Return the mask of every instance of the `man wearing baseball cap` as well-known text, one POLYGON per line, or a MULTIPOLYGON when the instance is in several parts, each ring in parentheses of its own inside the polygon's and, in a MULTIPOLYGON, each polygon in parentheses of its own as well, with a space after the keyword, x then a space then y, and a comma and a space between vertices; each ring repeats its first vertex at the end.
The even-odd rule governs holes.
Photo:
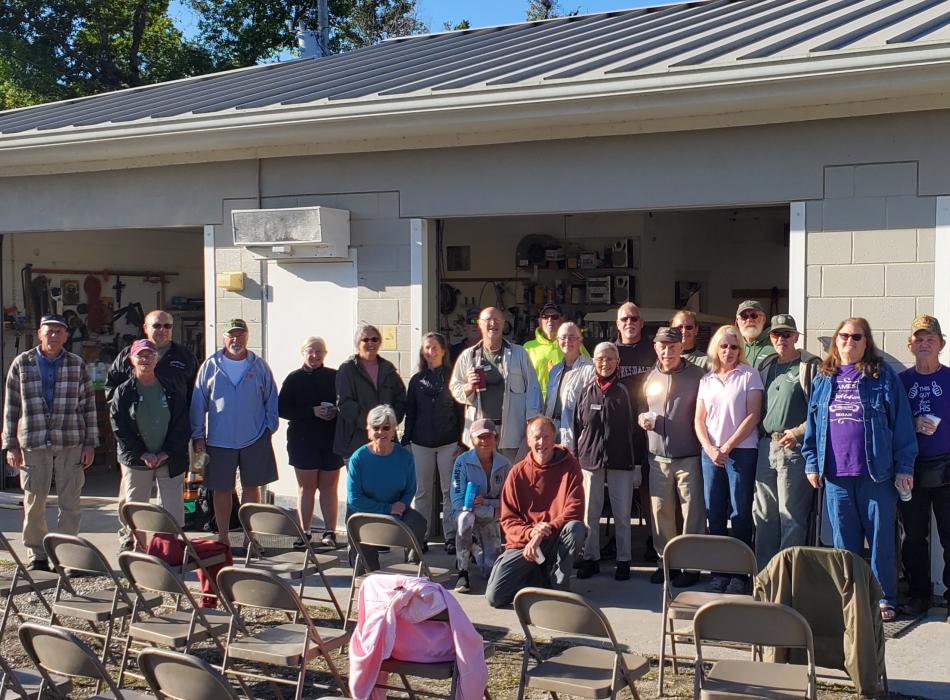
MULTIPOLYGON (((557 337, 559 329, 563 321, 561 309, 557 304, 549 302, 540 307, 538 323, 534 339, 527 342, 523 346, 529 357, 536 372, 542 393, 542 398, 546 398, 548 376, 552 368, 563 359, 564 354, 559 345, 557 337)), ((589 357, 589 353, 581 344, 581 352, 584 356, 589 357)))
POLYGON ((915 463, 911 500, 898 502, 906 535, 902 547, 902 558, 909 585, 910 600, 901 611, 916 616, 928 610, 932 602, 930 528, 932 511, 943 550, 944 565, 942 575, 945 599, 950 603, 950 368, 940 363, 939 354, 947 344, 938 320, 933 315, 922 314, 912 320, 908 348, 915 358, 915 366, 899 374, 910 400, 918 444, 918 456, 915 463))
POLYGON ((195 453, 207 452, 210 459, 203 481, 212 492, 219 540, 229 545, 228 535, 236 471, 240 469, 242 503, 261 502, 261 487, 277 480, 277 468, 271 438, 278 425, 278 396, 271 369, 261 358, 247 349, 249 332, 247 323, 242 319, 233 319, 224 324, 223 347, 206 360, 199 369, 190 407, 192 434, 195 453))
MULTIPOLYGON (((110 420, 116 438, 118 459, 122 467, 123 494, 128 502, 149 502, 153 483, 157 484, 161 504, 180 525, 184 524, 183 478, 188 466, 188 447, 191 431, 188 409, 188 397, 177 390, 172 382, 156 375, 159 349, 151 340, 141 339, 132 343, 128 355, 134 374, 116 388, 110 401, 110 420)), ((132 538, 123 520, 119 535, 120 541, 132 538)))
POLYGON ((749 365, 755 368, 759 368, 766 357, 775 352, 770 342, 769 335, 765 327, 766 315, 761 303, 756 300, 749 299, 739 303, 736 314, 736 325, 744 340, 745 357, 749 365))
POLYGON ((24 509, 23 544, 30 552, 29 569, 49 571, 49 567, 42 540, 48 531, 45 515, 46 502, 54 476, 58 495, 58 533, 78 535, 81 515, 80 502, 85 470, 93 463, 98 436, 94 389, 84 360, 63 348, 68 335, 67 321, 61 316, 53 314, 42 317, 37 334, 39 345, 19 355, 13 360, 7 376, 4 406, 4 427, 2 443, 8 465, 20 471, 24 509))

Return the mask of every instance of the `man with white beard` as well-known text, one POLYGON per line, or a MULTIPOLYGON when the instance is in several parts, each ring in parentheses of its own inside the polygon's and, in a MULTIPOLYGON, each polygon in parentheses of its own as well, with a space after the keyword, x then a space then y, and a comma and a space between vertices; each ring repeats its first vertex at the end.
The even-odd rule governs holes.
POLYGON ((765 326, 766 314, 760 303, 755 300, 745 300, 738 307, 736 314, 736 325, 744 340, 745 357, 749 365, 758 369, 766 357, 776 353, 770 341, 768 330, 765 326))

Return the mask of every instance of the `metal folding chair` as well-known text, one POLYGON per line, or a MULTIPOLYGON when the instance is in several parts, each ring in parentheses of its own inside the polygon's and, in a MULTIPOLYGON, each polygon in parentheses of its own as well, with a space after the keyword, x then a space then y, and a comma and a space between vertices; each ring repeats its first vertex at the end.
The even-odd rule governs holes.
POLYGON ((196 656, 155 648, 146 648, 141 651, 138 658, 139 667, 153 693, 160 700, 191 700, 202 698, 217 700, 239 700, 239 696, 224 676, 208 663, 196 656))
POLYGON ((425 560, 421 545, 412 530, 401 520, 392 516, 367 513, 356 513, 349 517, 346 524, 348 541, 356 553, 353 569, 347 610, 344 619, 348 623, 356 602, 356 592, 359 584, 369 573, 392 574, 420 577, 424 577, 443 584, 449 581, 453 572, 448 569, 437 567, 430 567, 425 560), (404 562, 371 568, 374 557, 366 557, 369 547, 389 547, 412 553, 412 557, 419 563, 404 562))
MULTIPOLYGON (((271 571, 249 568, 225 567, 218 574, 218 585, 222 596, 234 611, 227 637, 227 647, 221 671, 226 675, 297 686, 295 698, 301 699, 308 665, 319 656, 324 660, 339 689, 344 695, 349 696, 348 688, 331 657, 332 652, 343 647, 349 641, 350 633, 344 629, 317 627, 297 594, 284 579, 271 571), (292 615, 297 622, 273 625, 256 632, 250 632, 241 614, 247 608, 278 611, 292 615), (293 681, 236 669, 230 665, 235 660, 298 669, 297 679, 293 681)), ((275 687, 275 694, 280 697, 279 690, 275 687)))
MULTIPOLYGON (((12 697, 22 700, 36 700, 40 698, 41 687, 44 681, 43 677, 36 669, 14 668, 0 655, 0 700, 6 700, 12 697)), ((69 679, 61 676, 51 676, 56 686, 52 694, 68 695, 72 688, 72 684, 69 679)))
POLYGON ((343 622, 344 614, 324 572, 324 567, 339 564, 337 555, 318 554, 305 536, 296 518, 287 510, 268 504, 249 503, 241 506, 238 517, 249 541, 245 566, 265 569, 299 582, 298 595, 303 599, 331 603, 343 622), (261 536, 270 536, 292 538, 303 542, 303 548, 299 550, 292 549, 280 550, 271 546, 263 547, 260 542, 261 536), (306 578, 318 574, 326 591, 326 597, 305 595, 306 578))
POLYGON ((591 698, 615 697, 624 686, 628 687, 636 700, 640 697, 634 682, 649 671, 649 659, 628 652, 619 644, 607 618, 601 610, 578 594, 561 591, 529 587, 519 591, 514 600, 514 607, 524 634, 525 640, 517 700, 522 700, 528 687, 548 692, 553 700, 557 700, 558 693, 591 698), (573 639, 574 644, 563 651, 545 660, 538 649, 531 631, 532 627, 573 637, 580 635, 609 643, 609 648, 589 646, 573 639), (529 667, 529 660, 532 656, 537 663, 533 668, 529 667))
POLYGON ((675 537, 667 543, 662 558, 664 573, 663 598, 661 624, 661 642, 658 673, 658 696, 663 696, 664 689, 665 660, 670 658, 674 674, 678 673, 678 660, 692 658, 677 655, 676 642, 692 642, 691 622, 697 610, 709 602, 724 599, 741 599, 752 600, 751 596, 688 590, 683 591, 674 596, 670 581, 670 569, 680 569, 709 572, 713 571, 734 575, 746 575, 753 579, 757 570, 757 562, 753 551, 745 543, 732 537, 713 535, 686 534, 675 537), (675 628, 675 621, 690 622, 689 627, 675 628), (670 655, 666 653, 667 638, 670 643, 670 655))
POLYGON ((696 653, 695 662, 694 697, 703 700, 722 700, 740 698, 806 698, 813 700, 817 699, 814 644, 811 629, 804 617, 792 608, 780 604, 746 600, 739 596, 732 596, 733 600, 719 600, 704 605, 696 612, 693 622, 696 653), (720 644, 729 642, 747 644, 755 648, 761 646, 805 649, 807 654, 807 665, 763 662, 754 660, 716 660, 709 670, 705 671, 702 653, 703 641, 713 641, 720 644))
POLYGON ((43 678, 39 696, 44 697, 43 693, 50 693, 59 698, 67 698, 66 694, 57 690, 55 675, 71 678, 90 678, 106 685, 111 695, 107 696, 96 695, 89 700, 104 700, 108 697, 118 700, 156 700, 152 694, 129 689, 121 690, 93 651, 77 636, 68 630, 60 628, 29 623, 24 623, 19 629, 19 638, 25 651, 43 678))
POLYGON ((41 620, 45 622, 47 618, 37 616, 22 612, 17 606, 15 600, 16 596, 34 594, 38 602, 50 613, 51 607, 42 592, 56 587, 59 576, 55 572, 37 571, 28 571, 7 538, 0 532, 0 551, 5 551, 13 561, 14 567, 12 575, 0 574, 0 597, 3 601, 3 611, 0 620, 0 637, 2 637, 11 612, 17 616, 21 623, 28 619, 41 620))

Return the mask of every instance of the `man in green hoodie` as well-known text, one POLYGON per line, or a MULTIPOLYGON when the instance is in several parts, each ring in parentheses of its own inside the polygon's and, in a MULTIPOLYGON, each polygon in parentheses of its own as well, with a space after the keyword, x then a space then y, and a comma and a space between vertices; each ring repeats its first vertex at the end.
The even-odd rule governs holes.
MULTIPOLYGON (((526 342, 523 346, 536 372, 542 391, 542 396, 546 399, 547 380, 551 368, 563 359, 564 355, 559 346, 557 339, 558 330, 562 323, 562 316, 560 307, 556 304, 549 302, 542 306, 539 313, 539 321, 534 340, 526 342)), ((581 344, 581 352, 585 357, 590 357, 586 348, 581 344)))

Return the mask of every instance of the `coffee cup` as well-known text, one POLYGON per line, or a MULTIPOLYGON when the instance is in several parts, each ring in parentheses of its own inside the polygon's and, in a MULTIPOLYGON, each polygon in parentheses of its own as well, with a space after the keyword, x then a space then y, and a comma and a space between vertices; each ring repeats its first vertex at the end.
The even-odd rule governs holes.
POLYGON ((644 430, 654 430, 657 416, 657 414, 655 411, 648 411, 640 414, 643 424, 644 430))
POLYGON ((483 392, 487 387, 487 376, 484 367, 480 366, 476 366, 474 369, 476 377, 476 381, 474 387, 477 392, 483 392))

